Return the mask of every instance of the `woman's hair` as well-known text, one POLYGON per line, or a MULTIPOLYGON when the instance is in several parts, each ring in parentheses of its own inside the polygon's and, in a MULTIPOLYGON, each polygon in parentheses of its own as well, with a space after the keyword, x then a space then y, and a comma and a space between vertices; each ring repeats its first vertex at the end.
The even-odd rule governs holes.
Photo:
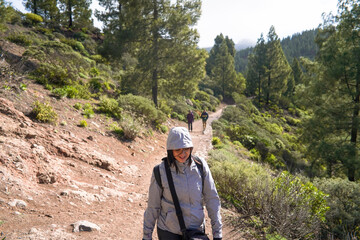
MULTIPOLYGON (((179 173, 179 170, 177 164, 175 164, 176 159, 175 158, 173 154, 173 150, 167 150, 167 160, 169 164, 169 166, 170 166, 174 165, 176 170, 176 173, 179 173)), ((191 159, 192 147, 191 149, 191 153, 190 151, 189 159, 191 159)), ((191 162, 190 160, 188 163, 189 167, 191 163, 191 162)))

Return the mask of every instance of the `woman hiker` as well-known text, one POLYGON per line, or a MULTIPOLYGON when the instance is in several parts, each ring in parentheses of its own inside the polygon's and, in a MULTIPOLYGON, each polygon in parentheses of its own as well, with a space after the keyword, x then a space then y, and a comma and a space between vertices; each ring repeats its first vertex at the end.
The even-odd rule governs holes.
POLYGON ((152 233, 157 222, 157 232, 159 240, 205 239, 210 239, 204 234, 205 228, 204 203, 211 221, 213 240, 222 240, 222 225, 220 211, 220 200, 208 165, 206 161, 192 155, 193 145, 190 135, 187 129, 183 127, 175 127, 170 130, 167 140, 167 156, 160 164, 155 167, 152 175, 149 189, 148 206, 144 213, 143 234, 143 239, 146 240, 152 239, 152 233), (181 230, 180 223, 181 219, 184 224, 187 231, 191 230, 197 232, 200 237, 186 238, 182 238, 185 233, 181 230), (174 199, 170 189, 171 182, 173 182, 174 187, 179 204, 177 205, 174 199), (181 209, 182 214, 182 218, 178 217, 176 213, 176 205, 181 209), (172 175, 169 179, 167 174, 172 175), (172 181, 167 180, 172 178, 172 181))

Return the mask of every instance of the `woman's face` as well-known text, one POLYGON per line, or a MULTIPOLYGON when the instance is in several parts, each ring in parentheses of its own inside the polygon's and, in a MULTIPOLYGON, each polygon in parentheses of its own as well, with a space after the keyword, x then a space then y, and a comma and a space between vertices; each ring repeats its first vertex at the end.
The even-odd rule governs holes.
POLYGON ((191 148, 181 148, 183 149, 179 149, 173 150, 173 154, 175 158, 178 162, 183 163, 189 158, 191 152, 191 148))

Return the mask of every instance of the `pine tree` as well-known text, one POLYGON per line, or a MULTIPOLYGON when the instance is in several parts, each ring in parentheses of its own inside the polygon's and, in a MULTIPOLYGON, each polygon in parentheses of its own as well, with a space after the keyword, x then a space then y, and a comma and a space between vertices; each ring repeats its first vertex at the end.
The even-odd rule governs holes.
POLYGON ((271 100, 278 101, 282 94, 286 91, 287 87, 287 82, 291 69, 289 64, 285 56, 281 47, 280 41, 277 35, 273 26, 271 26, 268 35, 268 40, 266 44, 266 59, 265 70, 266 80, 263 84, 262 87, 264 90, 267 105, 271 100))
POLYGON ((40 15, 40 7, 43 1, 44 0, 24 0, 23 3, 25 7, 25 9, 30 11, 32 13, 40 15))
POLYGON ((44 22, 55 24, 58 24, 59 20, 59 9, 57 6, 57 0, 24 0, 23 3, 26 9, 36 14, 41 16, 44 20, 44 22))
POLYGON ((127 53, 131 55, 137 62, 133 70, 127 74, 121 85, 126 89, 131 89, 131 85, 136 85, 138 89, 142 91, 141 95, 149 95, 149 90, 156 107, 158 103, 159 92, 162 96, 170 96, 175 97, 180 95, 184 96, 191 95, 196 88, 198 81, 203 78, 206 53, 202 50, 197 49, 198 36, 197 32, 193 27, 199 19, 201 6, 201 1, 179 0, 174 3, 169 0, 156 0, 148 1, 144 0, 130 1, 120 1, 101 0, 98 2, 107 9, 106 13, 96 13, 104 23, 105 43, 107 44, 104 49, 109 56, 120 60, 127 53), (119 48, 115 53, 107 51, 111 46, 109 43, 116 43, 119 48))
POLYGON ((264 81, 265 74, 266 54, 267 50, 265 42, 265 40, 262 34, 258 40, 253 52, 250 56, 249 58, 249 62, 246 77, 246 81, 247 81, 246 85, 248 94, 252 95, 256 95, 257 93, 259 104, 261 103, 262 90, 262 86, 264 81))
POLYGON ((303 83, 302 76, 303 75, 299 60, 296 58, 294 58, 292 62, 291 69, 292 67, 292 74, 295 82, 295 86, 296 85, 303 83))
POLYGON ((216 56, 215 57, 214 66, 212 70, 212 74, 211 75, 215 82, 220 88, 220 92, 223 97, 231 97, 231 93, 235 90, 231 87, 235 84, 236 78, 236 74, 234 64, 234 58, 230 53, 227 46, 226 41, 223 41, 221 45, 219 46, 219 50, 216 56))
POLYGON ((59 0, 60 4, 60 8, 64 14, 64 21, 67 22, 67 25, 70 29, 75 23, 75 27, 87 27, 92 25, 91 14, 92 16, 92 11, 90 7, 92 0, 59 0))
POLYGON ((305 125, 304 138, 311 147, 309 151, 316 159, 326 164, 329 176, 333 176, 334 170, 333 166, 340 163, 346 168, 349 181, 354 181, 360 177, 358 173, 360 168, 358 136, 359 132, 360 84, 360 21, 358 14, 360 7, 358 1, 339 1, 339 15, 334 18, 336 25, 330 25, 325 23, 324 27, 319 32, 317 38, 317 43, 320 49, 317 59, 315 70, 311 75, 316 76, 308 85, 307 91, 311 100, 313 115, 305 125))
POLYGON ((229 39, 228 36, 224 37, 222 33, 219 35, 217 35, 214 41, 215 43, 211 50, 210 51, 209 58, 207 59, 206 70, 207 75, 211 76, 213 68, 214 68, 215 64, 215 59, 219 53, 220 51, 220 47, 223 42, 226 44, 228 53, 233 57, 235 57, 236 51, 234 41, 233 43, 232 39, 229 39))

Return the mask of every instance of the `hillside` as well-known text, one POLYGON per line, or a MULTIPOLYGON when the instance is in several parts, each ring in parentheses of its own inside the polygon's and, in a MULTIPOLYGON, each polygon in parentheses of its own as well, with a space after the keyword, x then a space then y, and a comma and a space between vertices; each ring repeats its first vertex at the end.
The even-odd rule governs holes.
MULTIPOLYGON (((120 141, 109 129, 109 122, 105 116, 97 115, 89 121, 88 128, 81 128, 76 124, 84 117, 72 106, 80 100, 68 99, 58 99, 51 97, 50 92, 18 72, 19 61, 10 65, 4 57, 1 61, 1 82, 7 86, 0 89, 0 196, 0 232, 8 239, 140 239, 142 234, 142 218, 146 204, 148 187, 152 169, 165 154, 166 135, 155 131, 152 136, 137 138, 133 141, 120 141), (50 103, 59 115, 59 122, 66 123, 56 125, 37 122, 30 117, 33 102, 39 99, 50 103), (87 221, 95 225, 92 232, 72 232, 80 229, 73 226, 80 221, 87 221), (26 89, 20 89, 20 84, 26 85, 26 89)), ((194 125, 195 130, 192 134, 196 154, 205 158, 211 146, 211 126, 207 129, 205 134, 200 133, 201 123, 197 120, 194 125)), ((21 48, 3 41, 2 49, 6 56, 21 54, 21 48)), ((230 227, 224 227, 225 239, 241 239, 240 235, 230 227)), ((169 127, 186 125, 185 123, 169 119, 165 124, 169 127)), ((209 121, 220 118, 222 107, 216 112, 211 114, 209 121)), ((224 209, 223 217, 231 213, 224 209)))

